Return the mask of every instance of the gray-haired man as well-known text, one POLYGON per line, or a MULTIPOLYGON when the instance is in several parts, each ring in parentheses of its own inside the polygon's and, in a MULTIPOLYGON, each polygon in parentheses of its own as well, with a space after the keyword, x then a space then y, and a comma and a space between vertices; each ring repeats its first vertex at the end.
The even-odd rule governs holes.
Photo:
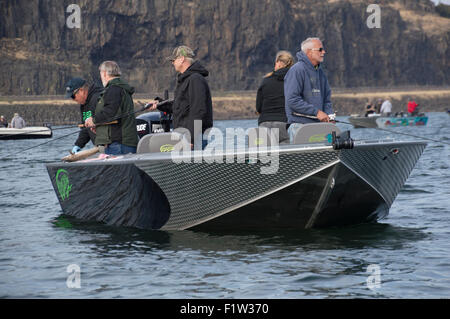
POLYGON ((134 88, 130 86, 120 78, 121 72, 117 63, 113 61, 105 61, 99 66, 100 76, 105 90, 100 96, 94 115, 85 121, 85 127, 95 127, 96 135, 95 146, 105 146, 105 153, 111 155, 115 155, 131 153, 135 153, 138 141, 138 136, 135 121, 134 105, 132 95, 134 92, 134 88))
MULTIPOLYGON (((331 100, 331 90, 327 78, 320 65, 323 61, 326 52, 319 38, 309 38, 301 43, 301 51, 297 52, 298 62, 291 67, 287 73, 284 80, 285 106, 286 114, 289 124, 298 123, 330 122, 329 114, 333 114, 331 100), (293 113, 312 116, 316 116, 317 120, 295 115, 293 113)), ((290 125, 289 130, 291 138, 297 125, 290 125)))

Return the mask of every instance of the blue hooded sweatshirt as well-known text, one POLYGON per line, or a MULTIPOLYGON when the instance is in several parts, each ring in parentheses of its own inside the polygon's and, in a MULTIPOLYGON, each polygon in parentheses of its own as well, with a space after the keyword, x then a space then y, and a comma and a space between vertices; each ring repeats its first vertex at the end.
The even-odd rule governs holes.
POLYGON ((293 112, 307 115, 316 116, 319 110, 323 111, 327 114, 332 114, 331 94, 331 90, 326 77, 320 65, 314 67, 304 52, 300 51, 296 54, 298 62, 291 67, 287 73, 284 80, 285 107, 288 123, 310 123, 319 122, 316 120, 292 115, 293 112))

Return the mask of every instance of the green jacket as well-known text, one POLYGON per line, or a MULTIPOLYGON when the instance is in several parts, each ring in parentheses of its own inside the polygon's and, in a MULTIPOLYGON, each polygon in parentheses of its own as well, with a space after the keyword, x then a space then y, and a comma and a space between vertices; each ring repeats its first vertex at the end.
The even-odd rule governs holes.
POLYGON ((136 147, 138 142, 138 137, 135 120, 134 107, 132 96, 134 92, 134 88, 130 86, 125 82, 119 78, 114 78, 108 82, 102 95, 101 94, 95 110, 95 115, 93 119, 96 124, 96 134, 95 145, 105 145, 117 142, 132 147, 136 147), (118 124, 100 125, 97 124, 110 122, 118 119, 118 124))

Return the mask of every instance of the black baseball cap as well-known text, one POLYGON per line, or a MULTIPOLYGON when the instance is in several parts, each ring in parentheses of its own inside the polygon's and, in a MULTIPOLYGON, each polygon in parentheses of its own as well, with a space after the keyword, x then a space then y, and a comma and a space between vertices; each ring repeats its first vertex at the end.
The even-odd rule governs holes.
POLYGON ((72 98, 73 95, 75 91, 82 87, 86 82, 85 80, 81 78, 75 77, 68 81, 68 82, 66 85, 66 92, 65 97, 68 98, 72 98))

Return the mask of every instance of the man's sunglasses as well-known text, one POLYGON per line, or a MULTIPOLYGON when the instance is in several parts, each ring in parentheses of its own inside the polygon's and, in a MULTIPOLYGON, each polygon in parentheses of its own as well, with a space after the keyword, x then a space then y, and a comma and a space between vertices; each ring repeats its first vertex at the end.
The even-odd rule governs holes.
POLYGON ((75 90, 74 90, 71 97, 73 99, 75 99, 75 96, 77 92, 78 92, 80 88, 79 88, 75 90))
POLYGON ((322 47, 320 48, 315 48, 309 49, 313 51, 317 51, 322 52, 326 50, 322 47))

